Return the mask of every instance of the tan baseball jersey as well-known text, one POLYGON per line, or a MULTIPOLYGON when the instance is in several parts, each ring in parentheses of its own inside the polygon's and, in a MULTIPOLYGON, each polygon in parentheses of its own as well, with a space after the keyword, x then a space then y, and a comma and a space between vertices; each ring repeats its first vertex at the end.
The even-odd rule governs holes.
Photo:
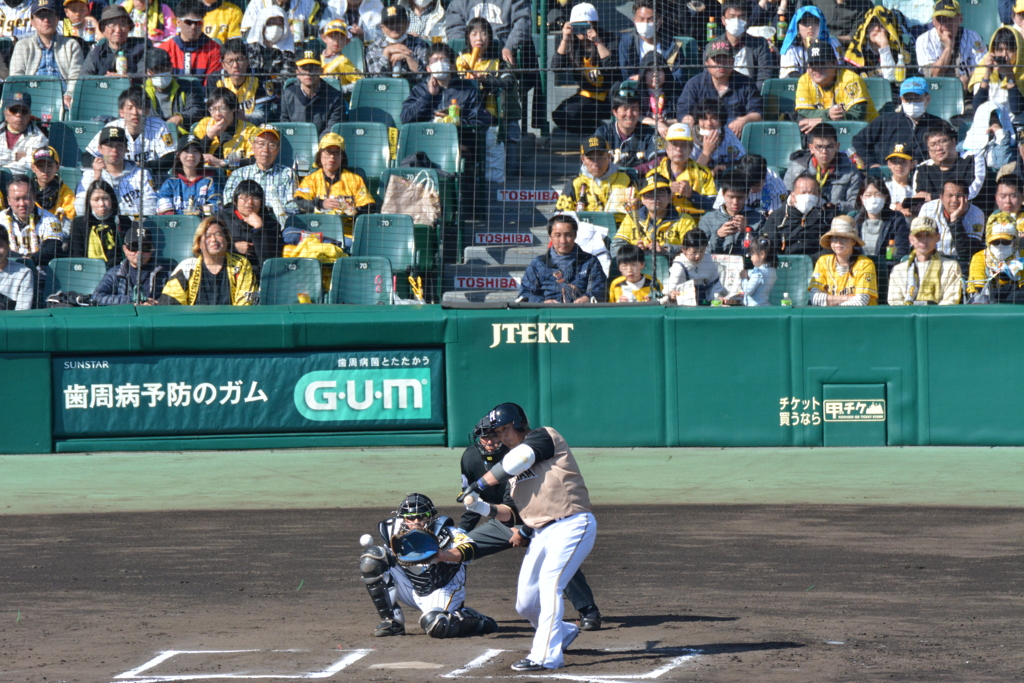
POLYGON ((591 511, 589 493, 576 461, 564 438, 555 430, 549 427, 541 427, 528 433, 523 444, 533 449, 536 463, 510 481, 510 494, 520 516, 527 525, 536 529, 556 520, 578 513, 591 511))

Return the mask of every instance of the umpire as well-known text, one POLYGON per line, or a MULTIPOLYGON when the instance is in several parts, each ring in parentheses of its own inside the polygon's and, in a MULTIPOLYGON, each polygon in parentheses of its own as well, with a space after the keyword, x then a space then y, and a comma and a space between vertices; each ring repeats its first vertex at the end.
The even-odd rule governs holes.
MULTIPOLYGON (((530 541, 519 534, 518 528, 511 528, 495 518, 477 526, 481 518, 480 514, 467 510, 460 519, 458 527, 466 532, 476 544, 475 560, 518 546, 525 546, 530 541)), ((472 443, 464 452, 461 459, 461 470, 464 488, 479 479, 510 450, 492 433, 489 420, 485 415, 476 426, 471 436, 472 443)), ((595 603, 592 591, 580 568, 565 587, 565 594, 579 614, 578 624, 582 631, 598 631, 602 624, 601 614, 595 603)), ((484 501, 493 505, 510 504, 508 482, 501 486, 490 487, 479 494, 484 501)))

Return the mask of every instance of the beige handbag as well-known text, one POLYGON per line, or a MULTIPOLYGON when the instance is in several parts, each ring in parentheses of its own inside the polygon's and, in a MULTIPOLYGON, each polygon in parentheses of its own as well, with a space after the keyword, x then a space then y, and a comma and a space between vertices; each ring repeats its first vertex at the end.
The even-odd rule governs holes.
POLYGON ((403 214, 411 216, 415 224, 434 225, 439 222, 441 215, 440 200, 437 185, 427 173, 421 171, 411 179, 397 175, 391 175, 386 189, 384 201, 381 210, 381 214, 403 214))

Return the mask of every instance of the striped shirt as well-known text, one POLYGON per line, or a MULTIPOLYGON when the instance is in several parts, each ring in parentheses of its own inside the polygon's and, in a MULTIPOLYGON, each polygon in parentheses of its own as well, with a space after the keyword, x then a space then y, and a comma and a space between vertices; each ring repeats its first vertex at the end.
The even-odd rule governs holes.
MULTIPOLYGON (((99 178, 110 184, 117 194, 119 214, 136 217, 157 214, 158 200, 153 179, 149 171, 130 163, 126 162, 122 173, 117 178, 104 169, 99 178)), ((76 192, 75 207, 77 215, 88 216, 85 202, 87 189, 96 177, 92 168, 85 170, 76 192)))
POLYGON ((232 196, 239 183, 244 180, 254 180, 262 186, 266 196, 266 202, 274 211, 283 226, 288 215, 298 214, 298 208, 294 197, 297 183, 295 173, 290 169, 280 164, 276 164, 270 169, 266 171, 261 170, 257 164, 251 164, 240 168, 232 173, 227 182, 223 195, 226 201, 232 196))
MULTIPOLYGON (((167 153, 175 153, 175 147, 170 133, 163 120, 156 117, 147 117, 142 131, 140 135, 133 137, 125 126, 125 120, 120 118, 108 123, 105 127, 119 127, 125 130, 128 140, 125 158, 127 162, 138 164, 143 160, 150 162, 154 162, 167 153)), ((99 149, 99 141, 102 130, 96 134, 87 147, 86 152, 95 157, 101 156, 99 149)))

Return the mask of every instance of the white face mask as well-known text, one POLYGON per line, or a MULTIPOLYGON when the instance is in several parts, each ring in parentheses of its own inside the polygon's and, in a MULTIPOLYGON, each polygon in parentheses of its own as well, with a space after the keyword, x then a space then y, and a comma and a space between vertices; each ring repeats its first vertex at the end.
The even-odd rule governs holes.
POLYGON ((885 201, 884 197, 864 197, 862 201, 866 212, 873 215, 879 215, 885 206, 885 201))
POLYGON ((385 35, 385 42, 389 44, 396 44, 404 41, 407 36, 407 33, 402 33, 399 37, 395 38, 391 38, 390 36, 385 35))
POLYGON ((643 38, 648 40, 653 38, 655 34, 656 28, 655 24, 652 22, 637 22, 635 24, 636 32, 643 38))
POLYGON ((414 0, 415 5, 420 8, 423 9, 427 7, 432 4, 433 0, 414 0))
POLYGON ((918 119, 926 112, 926 104, 923 102, 919 102, 913 103, 903 102, 902 107, 904 113, 914 120, 918 119))
POLYGON ((818 196, 811 194, 794 195, 794 206, 800 213, 805 214, 807 213, 818 205, 818 196))
POLYGON ((441 60, 439 61, 431 62, 428 66, 428 71, 438 77, 443 75, 450 76, 452 69, 452 65, 450 61, 446 60, 441 60))
POLYGON ((724 25, 725 29, 728 34, 735 37, 739 37, 745 34, 747 26, 746 20, 734 17, 735 18, 724 19, 724 25))
POLYGON ((264 36, 265 42, 269 45, 273 45, 280 41, 284 34, 284 30, 283 27, 277 26, 267 26, 264 30, 264 36))
POLYGON ((702 138, 706 138, 717 131, 717 129, 709 129, 699 128, 699 132, 702 138))
POLYGON ((1006 261, 1013 257, 1014 253, 1014 245, 997 245, 993 244, 988 246, 989 252, 994 259, 998 261, 1006 261))
POLYGON ((152 76, 150 80, 156 89, 163 90, 167 88, 171 84, 172 80, 172 76, 168 75, 162 75, 158 76, 152 76))

